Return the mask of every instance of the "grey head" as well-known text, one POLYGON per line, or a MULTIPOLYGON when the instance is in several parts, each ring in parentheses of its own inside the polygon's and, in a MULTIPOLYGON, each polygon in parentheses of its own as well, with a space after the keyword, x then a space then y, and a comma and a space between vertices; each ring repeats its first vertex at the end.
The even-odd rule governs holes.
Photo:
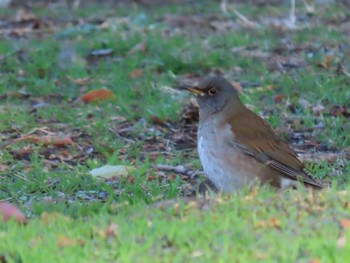
POLYGON ((222 77, 214 76, 216 77, 210 77, 200 82, 198 86, 191 88, 185 88, 196 95, 200 110, 200 115, 212 115, 219 112, 223 110, 229 101, 234 100, 238 100, 239 105, 240 103, 237 92, 231 84, 222 77))

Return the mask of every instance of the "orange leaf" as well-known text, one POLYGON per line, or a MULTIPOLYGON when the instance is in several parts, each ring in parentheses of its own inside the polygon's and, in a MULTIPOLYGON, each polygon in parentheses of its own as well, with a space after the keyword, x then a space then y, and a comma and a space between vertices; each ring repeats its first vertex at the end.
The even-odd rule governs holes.
POLYGON ((331 55, 326 55, 324 58, 323 62, 322 63, 318 63, 317 66, 322 68, 329 69, 330 69, 331 65, 332 57, 331 55))
POLYGON ((106 89, 100 89, 98 90, 94 90, 82 95, 81 99, 86 103, 89 103, 97 101, 106 100, 111 99, 115 97, 114 93, 110 90, 106 89))
POLYGON ((7 220, 14 219, 17 223, 26 224, 27 222, 27 220, 24 214, 15 206, 10 203, 6 202, 0 202, 0 215, 2 215, 2 220, 5 222, 9 221, 7 220))
POLYGON ((143 70, 139 69, 134 69, 134 70, 130 72, 129 77, 131 78, 135 78, 139 77, 143 74, 143 70))
POLYGON ((350 228, 350 220, 348 219, 343 219, 341 220, 340 221, 340 225, 344 228, 350 228))
POLYGON ((25 136, 18 139, 15 141, 28 141, 36 143, 45 145, 46 146, 50 145, 57 146, 73 145, 74 143, 70 137, 66 135, 58 136, 60 135, 49 135, 41 137, 33 135, 27 135, 29 136, 25 136))

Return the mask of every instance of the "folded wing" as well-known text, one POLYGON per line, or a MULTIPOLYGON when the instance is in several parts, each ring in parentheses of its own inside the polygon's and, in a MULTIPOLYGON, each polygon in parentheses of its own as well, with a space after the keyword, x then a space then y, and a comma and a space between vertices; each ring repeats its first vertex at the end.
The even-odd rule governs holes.
POLYGON ((312 178, 305 172, 305 168, 301 161, 298 159, 297 155, 286 143, 279 139, 270 126, 262 119, 254 113, 250 111, 246 111, 238 115, 230 122, 235 137, 231 144, 235 148, 242 152, 280 172, 290 179, 303 182, 304 183, 319 188, 323 188, 323 185, 312 178))

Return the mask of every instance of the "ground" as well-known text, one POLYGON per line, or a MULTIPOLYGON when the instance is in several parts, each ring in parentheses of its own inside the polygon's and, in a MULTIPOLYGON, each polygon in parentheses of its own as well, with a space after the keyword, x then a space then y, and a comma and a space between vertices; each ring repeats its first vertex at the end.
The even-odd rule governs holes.
POLYGON ((350 10, 344 1, 310 1, 308 6, 297 2, 295 23, 291 22, 289 1, 227 1, 226 11, 219 1, 174 1, 166 3, 145 1, 107 2, 97 4, 92 1, 77 4, 60 1, 31 1, 24 7, 15 1, 11 7, 0 9, 0 63, 0 200, 17 205, 29 221, 25 226, 12 221, 0 224, 0 262, 142 262, 146 261, 165 262, 273 261, 282 262, 348 262, 350 258, 350 157, 350 60, 350 10), (228 196, 212 193, 207 196, 198 195, 198 186, 203 179, 196 149, 197 106, 190 94, 177 88, 180 83, 196 83, 208 75, 223 75, 239 90, 242 101, 251 109, 268 121, 275 130, 301 156, 311 174, 331 187, 314 193, 306 189, 279 191, 266 187, 246 189, 228 196), (120 165, 128 171, 105 179, 92 176, 89 171, 107 165, 120 165))

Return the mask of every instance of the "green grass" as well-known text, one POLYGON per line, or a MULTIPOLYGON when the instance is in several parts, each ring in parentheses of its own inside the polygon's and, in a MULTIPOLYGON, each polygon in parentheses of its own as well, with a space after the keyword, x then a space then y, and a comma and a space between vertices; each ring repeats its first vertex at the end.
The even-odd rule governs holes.
POLYGON ((142 205, 111 204, 100 210, 97 203, 84 207, 74 207, 80 216, 76 219, 56 213, 45 213, 39 218, 34 219, 25 227, 10 223, 1 227, 2 240, 0 248, 8 262, 48 262, 146 262, 150 261, 157 262, 223 262, 233 260, 247 262, 257 261, 268 262, 274 261, 283 262, 309 262, 314 259, 323 262, 346 262, 350 255, 348 242, 341 241, 350 239, 349 228, 344 228, 342 221, 350 218, 348 206, 349 193, 345 192, 338 193, 331 189, 315 195, 310 193, 291 191, 277 194, 269 189, 261 189, 250 193, 246 191, 230 196, 220 196, 184 202, 180 200, 160 206, 146 208, 142 205), (106 234, 112 223, 114 230, 106 234), (92 213, 98 209, 100 213, 92 213))
MULTIPOLYGON (((342 219, 350 219, 350 211, 347 204, 350 173, 350 161, 340 158, 330 162, 316 160, 305 162, 308 168, 318 179, 332 182, 332 188, 312 196, 309 192, 302 190, 278 193, 266 187, 252 192, 244 191, 229 196, 213 196, 205 202, 215 204, 204 210, 193 207, 197 200, 189 204, 180 199, 189 183, 173 173, 159 174, 155 168, 157 164, 181 165, 186 164, 196 169, 200 167, 195 148, 180 150, 176 143, 176 136, 184 132, 180 125, 182 106, 189 98, 187 93, 168 90, 176 81, 191 77, 199 79, 217 72, 223 72, 231 79, 243 83, 242 100, 269 122, 292 146, 301 151, 341 153, 350 147, 348 115, 331 113, 334 106, 342 106, 350 110, 349 77, 335 72, 341 60, 347 68, 346 60, 348 36, 334 27, 327 27, 327 19, 349 15, 348 11, 335 5, 318 6, 319 22, 314 24, 310 19, 310 27, 294 31, 271 28, 213 31, 210 25, 211 20, 238 22, 234 15, 221 15, 218 4, 211 2, 207 4, 166 5, 149 8, 137 5, 130 7, 117 7, 87 5, 75 10, 35 7, 34 14, 58 24, 53 31, 19 38, 8 37, 0 42, 0 200, 6 200, 19 206, 30 219, 28 226, 19 226, 13 223, 0 224, 0 261, 13 262, 143 262, 152 258, 157 262, 224 262, 236 259, 240 262, 310 262, 313 258, 324 262, 347 262, 350 257, 348 241, 342 248, 342 238, 349 239, 349 230, 339 226, 342 219), (56 147, 16 141, 20 137, 36 130, 35 134, 42 135, 46 132, 70 134, 75 144, 71 146, 56 147), (106 164, 115 165, 130 165, 137 168, 130 176, 105 182, 91 177, 88 171, 106 164), (279 63, 274 50, 282 45, 297 46, 309 43, 309 46, 296 51, 287 48, 278 54, 288 60, 293 56, 304 59, 304 65, 293 68, 268 68, 269 64, 279 63), (84 105, 78 98, 89 90, 108 88, 114 92, 115 100, 84 105), (196 15, 203 19, 203 24, 195 25, 188 23, 176 30, 165 21, 169 15, 196 15), (317 67, 328 51, 333 55, 331 70, 317 67), (111 48, 114 53, 105 57, 90 57, 90 51, 111 48), (117 225, 116 236, 106 237, 104 233, 111 221, 117 225), (91 77, 89 82, 80 86, 67 79, 91 77), (138 43, 145 43, 147 50, 127 54, 138 43), (179 200, 160 209, 153 206, 155 202, 166 202, 175 198, 179 200), (109 27, 99 28, 98 18, 103 20, 109 18, 109 27), (139 77, 133 78, 129 75, 135 68, 144 71, 139 77), (68 22, 78 17, 85 18, 83 25, 68 22), (153 124, 154 116, 165 122, 165 126, 153 124), (325 109, 318 114, 312 108, 321 104, 325 109), (275 95, 283 95, 284 99, 279 103, 274 101, 275 95), (232 52, 237 46, 250 53, 232 52), (266 59, 258 56, 260 51, 269 55, 266 59), (292 137, 296 133, 302 135, 302 140, 292 137), (65 238, 69 238, 66 245, 60 245, 65 238)), ((262 7, 240 4, 238 10, 252 20, 263 21, 268 17, 278 17, 288 14, 288 6, 262 7)), ((1 11, 9 19, 14 10, 1 11)), ((298 15, 306 11, 299 5, 298 15)))

